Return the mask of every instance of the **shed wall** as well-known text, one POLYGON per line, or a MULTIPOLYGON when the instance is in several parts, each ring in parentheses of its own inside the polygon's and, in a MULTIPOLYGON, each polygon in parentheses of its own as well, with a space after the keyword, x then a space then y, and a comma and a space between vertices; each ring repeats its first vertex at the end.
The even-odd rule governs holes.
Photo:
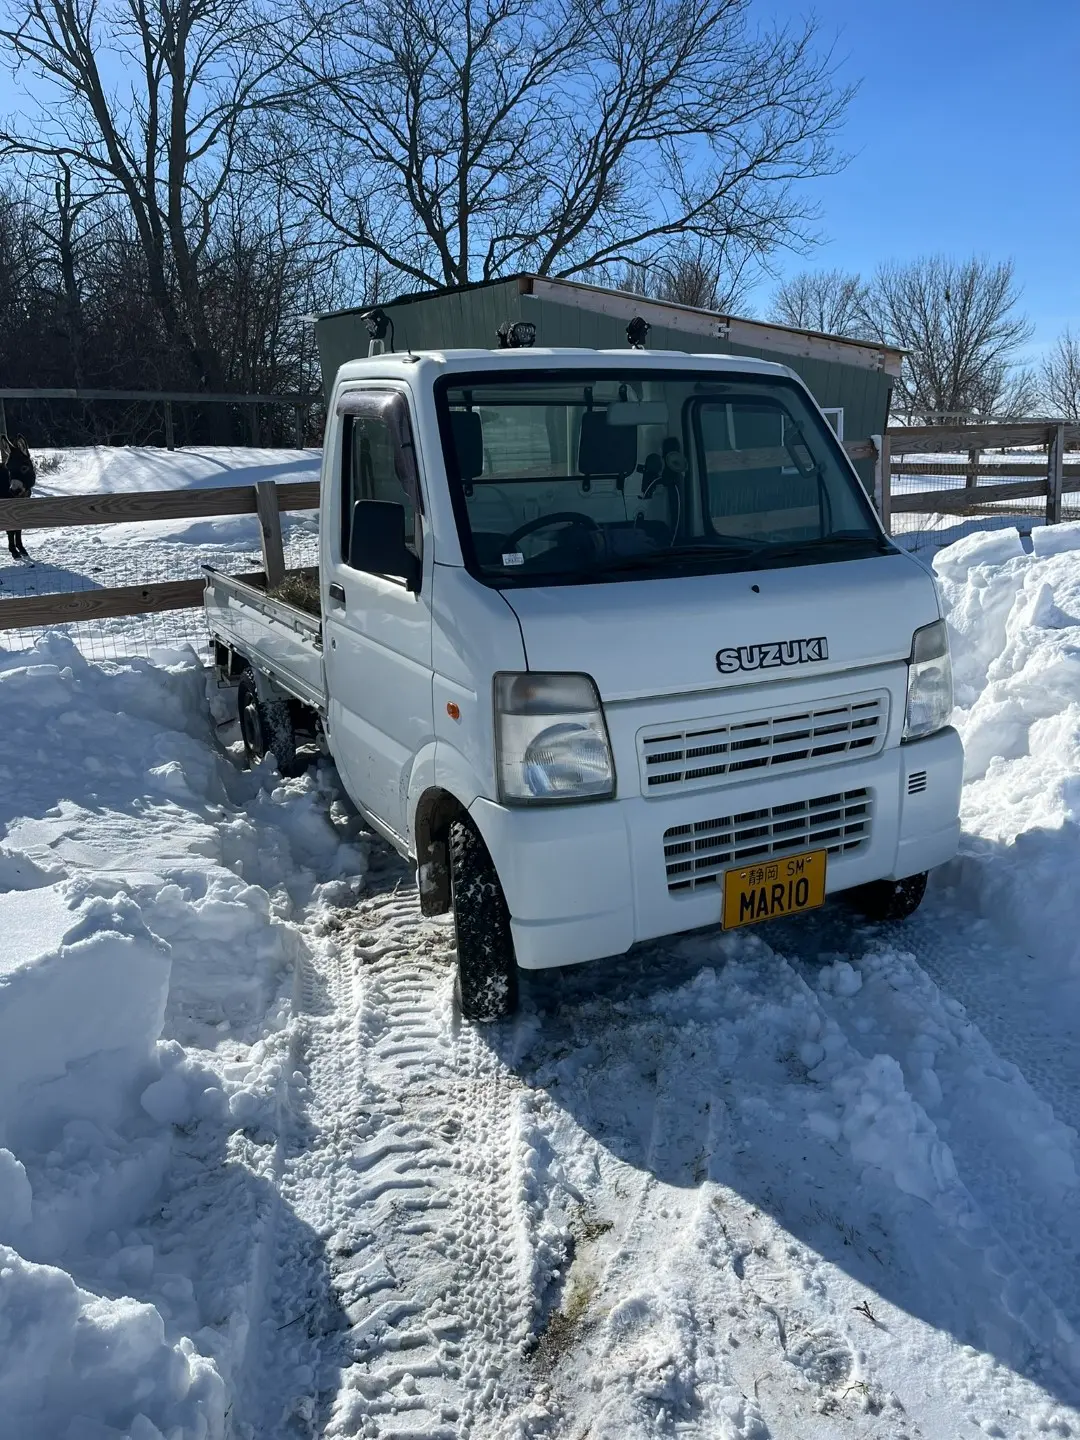
MULTIPOLYGON (((528 320, 536 324, 538 346, 626 349, 625 320, 577 306, 560 304, 548 299, 522 293, 517 279, 436 295, 407 299, 384 306, 394 323, 394 349, 495 348, 497 328, 505 321, 528 320)), ((861 440, 885 432, 892 379, 884 372, 838 362, 798 357, 732 344, 726 337, 688 336, 685 332, 654 325, 648 337, 647 349, 686 351, 688 339, 696 353, 745 355, 787 365, 803 378, 822 408, 843 408, 845 440, 861 440)), ((343 312, 320 319, 316 328, 327 396, 339 365, 368 354, 368 336, 359 312, 343 312)), ((872 462, 858 462, 859 475, 869 492, 873 486, 872 462)))

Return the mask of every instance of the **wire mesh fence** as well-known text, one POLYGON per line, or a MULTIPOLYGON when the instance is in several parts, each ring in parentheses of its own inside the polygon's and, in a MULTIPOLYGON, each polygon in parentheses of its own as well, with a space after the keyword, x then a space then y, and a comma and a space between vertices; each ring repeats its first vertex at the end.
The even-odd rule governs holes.
MULTIPOLYGON (((894 502, 897 498, 949 490, 963 493, 967 513, 954 513, 932 508, 911 511, 893 509, 890 533, 907 550, 933 552, 975 531, 1014 528, 1023 536, 1047 522, 1047 501, 1043 495, 980 501, 979 490, 1016 480, 1030 481, 1032 467, 1046 465, 1046 449, 1026 447, 997 452, 982 452, 978 457, 979 465, 995 472, 972 477, 974 484, 956 470, 971 463, 969 453, 916 454, 909 458, 919 464, 919 473, 903 473, 906 460, 898 434, 893 437, 891 492, 894 502)), ((1061 499, 1061 522, 1080 520, 1080 492, 1064 490, 1061 499)))

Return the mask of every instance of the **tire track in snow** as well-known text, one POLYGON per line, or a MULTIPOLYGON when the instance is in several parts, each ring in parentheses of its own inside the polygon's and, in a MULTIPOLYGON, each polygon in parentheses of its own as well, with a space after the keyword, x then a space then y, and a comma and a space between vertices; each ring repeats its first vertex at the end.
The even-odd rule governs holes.
POLYGON ((452 931, 446 922, 423 920, 412 886, 364 899, 353 911, 325 912, 315 924, 299 987, 302 1063, 294 1077, 294 1118, 281 1180, 283 1200, 323 1240, 319 1253, 290 1253, 286 1233, 274 1269, 287 1278, 274 1303, 283 1329, 262 1328, 271 1340, 263 1374, 265 1433, 269 1436, 361 1435, 387 1440, 463 1440, 496 1435, 521 1398, 516 1366, 531 1318, 531 1297, 515 1248, 523 1221, 511 1153, 512 1089, 495 1052, 471 1027, 456 1027, 451 995, 452 931))

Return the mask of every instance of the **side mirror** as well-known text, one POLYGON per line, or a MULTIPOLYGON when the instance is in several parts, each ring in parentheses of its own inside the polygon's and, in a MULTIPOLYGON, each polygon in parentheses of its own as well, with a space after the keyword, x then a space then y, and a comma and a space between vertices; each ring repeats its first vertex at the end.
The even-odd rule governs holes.
POLYGON ((368 499, 356 502, 353 508, 348 563, 351 568, 365 572, 404 579, 408 589, 415 593, 419 591, 422 571, 421 561, 406 545, 405 507, 396 503, 368 499))

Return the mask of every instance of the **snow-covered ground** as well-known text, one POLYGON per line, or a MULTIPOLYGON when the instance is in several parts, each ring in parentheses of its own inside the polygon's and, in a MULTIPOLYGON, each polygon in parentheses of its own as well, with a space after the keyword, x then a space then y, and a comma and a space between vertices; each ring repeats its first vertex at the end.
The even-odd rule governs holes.
POLYGON ((454 1017, 449 925, 420 918, 408 870, 358 825, 324 761, 298 781, 238 769, 230 714, 190 650, 91 664, 65 635, 41 638, 32 653, 0 653, 0 913, 0 1440, 288 1440, 325 1434, 397 1440, 632 1440, 675 1435, 711 1440, 1080 1436, 1080 939, 1080 526, 1036 530, 1026 550, 1014 531, 972 535, 935 557, 953 632, 959 713, 969 757, 963 854, 935 878, 923 910, 904 926, 870 927, 836 904, 805 920, 736 934, 700 933, 576 971, 527 977, 519 1018, 476 1031, 454 1017))

